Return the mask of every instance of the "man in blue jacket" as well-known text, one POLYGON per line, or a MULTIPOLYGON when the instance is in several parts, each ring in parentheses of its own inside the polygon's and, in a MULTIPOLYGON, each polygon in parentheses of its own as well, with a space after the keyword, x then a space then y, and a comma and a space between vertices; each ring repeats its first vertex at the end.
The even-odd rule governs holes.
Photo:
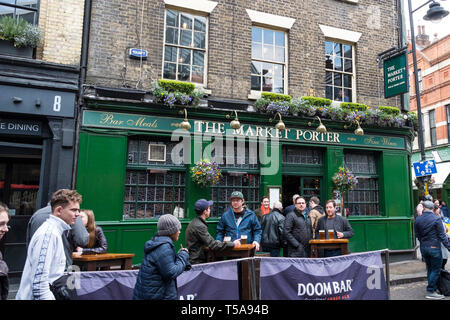
POLYGON ((445 233, 441 219, 433 213, 434 203, 429 199, 423 202, 424 210, 422 215, 418 216, 414 224, 417 237, 420 243, 420 248, 423 259, 424 258, 426 265, 428 282, 426 299, 444 299, 444 296, 439 294, 436 292, 438 279, 439 279, 442 263, 442 258, 441 243, 448 249, 450 250, 450 244, 445 233))
POLYGON ((256 247, 256 251, 259 252, 262 232, 261 226, 254 212, 244 207, 244 203, 245 201, 242 192, 238 191, 234 191, 231 195, 231 207, 223 213, 217 227, 217 231, 216 240, 223 241, 224 237, 231 237, 230 241, 233 241, 237 239, 242 239, 242 235, 247 236, 247 244, 253 243, 256 247))

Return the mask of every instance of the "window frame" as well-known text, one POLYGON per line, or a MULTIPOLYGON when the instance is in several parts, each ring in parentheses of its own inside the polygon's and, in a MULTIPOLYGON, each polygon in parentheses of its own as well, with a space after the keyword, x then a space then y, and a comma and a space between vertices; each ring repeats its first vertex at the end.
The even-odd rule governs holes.
POLYGON ((188 185, 187 180, 189 178, 185 164, 180 164, 166 163, 170 159, 166 159, 165 163, 158 163, 157 161, 149 160, 147 154, 147 163, 140 162, 143 158, 141 153, 147 151, 150 145, 166 145, 166 155, 169 151, 168 145, 171 143, 176 143, 171 141, 169 137, 163 136, 146 135, 144 136, 129 136, 127 144, 127 161, 125 170, 124 196, 123 200, 122 217, 123 221, 139 221, 154 220, 158 218, 153 212, 153 216, 145 216, 141 218, 137 217, 137 212, 140 205, 151 205, 159 203, 163 205, 172 205, 174 209, 167 213, 173 214, 176 205, 182 202, 184 218, 188 218, 187 215, 186 198, 188 185), (173 195, 175 189, 183 188, 183 201, 175 201, 174 197, 170 200, 139 201, 139 189, 152 187, 157 188, 162 187, 172 189, 173 195), (162 173, 172 175, 172 184, 159 184, 155 182, 155 184, 147 183, 141 184, 137 174, 148 174, 158 174, 162 173), (184 185, 180 184, 175 184, 175 174, 184 174, 184 185), (135 188, 134 200, 126 200, 128 186, 131 190, 135 188), (134 205, 133 214, 125 218, 125 211, 127 205, 134 205), (128 182, 128 172, 136 174, 136 179, 135 183, 128 182), (130 146, 133 141, 136 145, 137 150, 130 150, 130 146), (146 148, 142 144, 143 141, 148 144, 146 148))
MULTIPOLYGON (((204 15, 200 12, 193 12, 189 10, 183 10, 182 8, 178 8, 166 7, 164 10, 163 47, 162 58, 161 75, 161 79, 172 80, 184 81, 193 83, 196 87, 205 88, 207 87, 208 80, 207 77, 208 61, 209 43, 209 15, 205 13, 204 15), (179 21, 178 23, 177 30, 181 30, 181 14, 187 14, 193 16, 193 24, 195 24, 194 17, 203 17, 206 19, 205 32, 205 49, 181 45, 180 42, 181 32, 178 32, 178 44, 174 44, 166 43, 167 19, 167 11, 173 11, 178 12, 179 21), (203 75, 203 83, 195 82, 192 81, 193 54, 191 54, 190 60, 190 81, 183 80, 179 80, 179 48, 193 51, 198 50, 204 52, 204 56, 203 75), (176 69, 176 79, 169 79, 164 77, 164 70, 165 62, 166 46, 177 48, 176 69)), ((193 25, 192 30, 192 42, 194 39, 194 32, 195 30, 193 25)))
POLYGON ((40 0, 36 0, 36 8, 28 7, 21 5, 17 5, 17 0, 15 0, 15 4, 8 3, 3 1, 0 1, 0 6, 4 6, 14 8, 14 11, 13 16, 15 17, 19 17, 21 16, 17 16, 15 12, 16 9, 20 9, 34 12, 33 23, 31 24, 37 26, 38 24, 39 18, 40 0))
POLYGON ((447 105, 446 106, 446 112, 447 128, 447 140, 450 144, 450 104, 449 104, 447 105))
MULTIPOLYGON (((275 32, 282 32, 284 35, 284 62, 280 62, 275 60, 268 60, 253 58, 251 51, 250 80, 250 96, 256 98, 260 97, 262 92, 266 92, 277 93, 272 91, 266 91, 262 90, 262 81, 260 84, 261 90, 253 90, 251 87, 251 80, 252 76, 256 75, 251 72, 251 66, 253 61, 263 63, 283 65, 283 92, 279 94, 288 94, 288 74, 289 58, 288 49, 289 45, 288 41, 289 39, 287 30, 281 29, 274 27, 272 28, 264 25, 252 24, 251 29, 251 34, 253 34, 253 28, 260 28, 262 31, 262 40, 261 45, 264 50, 264 43, 263 38, 264 30, 269 30, 275 32)), ((251 39, 250 46, 253 47, 253 39, 251 39)), ((260 78, 262 80, 263 76, 261 73, 260 78)), ((275 43, 273 47, 276 47, 275 43)))
MULTIPOLYGON (((331 86, 333 90, 332 95, 332 101, 337 103, 348 102, 343 100, 342 101, 334 100, 334 73, 338 73, 342 75, 351 75, 351 101, 347 101, 355 104, 356 100, 356 93, 357 89, 356 84, 356 48, 355 43, 339 39, 329 38, 326 37, 324 44, 324 57, 327 58, 326 47, 326 42, 332 42, 333 44, 337 43, 342 45, 340 46, 349 45, 352 49, 352 72, 350 73, 345 71, 345 59, 349 59, 344 57, 344 52, 341 56, 343 60, 342 67, 342 71, 338 71, 333 69, 328 69, 325 64, 324 72, 325 71, 324 83, 325 93, 326 99, 326 87, 327 89, 326 76, 327 72, 331 72, 332 76, 332 82, 331 86)), ((342 80, 342 84, 340 87, 344 89, 349 87, 344 87, 344 80, 342 80)))
POLYGON ((382 199, 380 199, 381 194, 380 183, 380 157, 379 153, 370 151, 360 152, 355 149, 349 149, 344 151, 344 160, 345 166, 351 170, 358 180, 363 179, 367 179, 369 182, 369 189, 364 189, 358 190, 357 188, 348 191, 344 199, 344 206, 346 209, 350 209, 350 204, 376 205, 378 213, 374 214, 361 214, 357 215, 351 212, 348 213, 353 217, 359 217, 363 218, 372 217, 378 217, 382 216, 382 199), (347 154, 360 155, 369 155, 374 157, 375 172, 358 172, 352 169, 348 164, 345 159, 347 154), (352 192, 367 192, 376 192, 376 200, 371 201, 367 202, 349 202, 350 194, 352 192), (376 181, 377 189, 373 189, 370 187, 370 183, 371 179, 376 181))
POLYGON ((436 110, 434 109, 429 111, 429 117, 430 135, 430 142, 431 146, 435 146, 437 145, 437 141, 436 122, 436 110))

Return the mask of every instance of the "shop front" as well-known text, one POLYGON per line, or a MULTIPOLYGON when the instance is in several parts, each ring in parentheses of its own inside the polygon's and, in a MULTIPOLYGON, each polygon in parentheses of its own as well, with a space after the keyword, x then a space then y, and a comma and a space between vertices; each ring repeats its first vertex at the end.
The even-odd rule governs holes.
POLYGON ((341 199, 332 182, 332 177, 344 163, 355 173, 359 181, 358 186, 344 197, 345 212, 355 232, 349 247, 350 251, 356 252, 388 248, 400 252, 412 252, 414 241, 411 216, 412 198, 410 169, 410 130, 405 128, 366 129, 363 136, 354 135, 353 130, 345 130, 342 123, 327 123, 328 132, 319 134, 307 119, 284 117, 286 128, 278 131, 267 115, 251 112, 239 112, 241 127, 232 130, 226 116, 232 112, 205 108, 188 108, 189 132, 179 128, 183 118, 183 109, 170 108, 159 105, 139 106, 127 106, 92 100, 83 111, 77 170, 77 189, 83 196, 83 207, 94 210, 97 222, 104 228, 111 252, 131 252, 136 254, 133 263, 139 264, 143 256, 143 245, 156 231, 157 218, 163 214, 174 214, 182 221, 183 228, 178 245, 184 242, 184 231, 195 214, 193 206, 196 199, 205 198, 215 200, 208 226, 214 236, 217 222, 229 205, 229 196, 233 190, 242 190, 248 207, 253 210, 259 207, 263 194, 282 201, 284 206, 292 205, 292 195, 297 193, 309 198, 314 195, 319 197, 322 205, 330 198, 341 199), (199 187, 191 178, 191 168, 202 158, 212 159, 221 166, 223 176, 219 184, 207 188, 199 187))
POLYGON ((60 188, 70 188, 72 179, 74 132, 74 115, 78 76, 78 68, 25 59, 17 61, 14 57, 0 56, 0 71, 2 75, 0 82, 0 200, 8 206, 11 217, 9 224, 11 229, 0 242, 0 249, 9 268, 10 276, 21 275, 26 257, 26 232, 29 219, 36 210, 46 205, 52 192, 60 188))

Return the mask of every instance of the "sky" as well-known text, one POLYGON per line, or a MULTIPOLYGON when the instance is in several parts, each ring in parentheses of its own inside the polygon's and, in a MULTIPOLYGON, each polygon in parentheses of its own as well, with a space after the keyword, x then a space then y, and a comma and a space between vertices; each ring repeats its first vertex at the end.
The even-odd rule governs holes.
MULTIPOLYGON (((425 33, 429 35, 431 42, 434 38, 434 34, 437 33, 438 35, 438 39, 442 38, 450 33, 450 14, 438 23, 437 24, 427 21, 423 20, 423 17, 428 11, 431 2, 419 10, 413 13, 414 31, 417 36, 417 26, 421 25, 425 26, 425 33)), ((409 16, 408 5, 408 0, 402 0, 404 4, 404 10, 406 29, 409 30, 410 28, 409 16)), ((426 0, 411 0, 412 4, 412 9, 414 10, 419 7, 423 4, 427 2, 426 0)), ((445 10, 450 11, 450 0, 444 0, 438 1, 445 10)))

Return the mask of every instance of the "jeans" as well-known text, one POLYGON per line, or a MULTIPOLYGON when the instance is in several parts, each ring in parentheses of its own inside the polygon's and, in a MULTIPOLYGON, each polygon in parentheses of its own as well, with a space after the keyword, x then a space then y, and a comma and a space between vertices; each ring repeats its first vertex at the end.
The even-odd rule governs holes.
POLYGON ((426 264, 427 274, 427 278, 428 282, 427 291, 431 293, 436 291, 437 287, 437 283, 439 278, 442 264, 442 255, 441 246, 435 248, 433 247, 422 247, 420 248, 422 256, 426 264))

